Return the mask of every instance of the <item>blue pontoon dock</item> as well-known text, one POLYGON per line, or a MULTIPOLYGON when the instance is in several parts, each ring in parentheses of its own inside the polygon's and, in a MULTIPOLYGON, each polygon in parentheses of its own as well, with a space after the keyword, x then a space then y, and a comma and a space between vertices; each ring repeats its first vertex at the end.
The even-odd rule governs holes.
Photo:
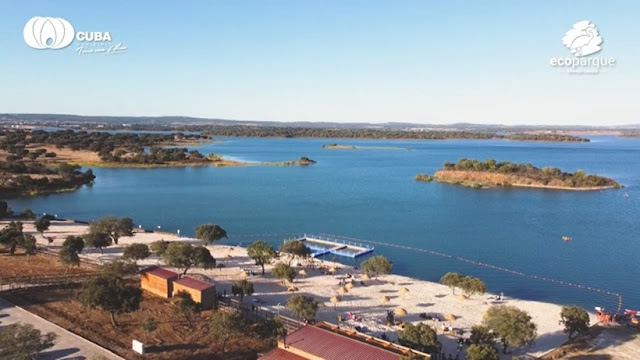
POLYGON ((312 252, 313 257, 319 257, 326 254, 332 254, 346 257, 355 258, 369 253, 374 251, 374 247, 359 243, 320 236, 308 234, 303 234, 301 237, 292 241, 296 241, 303 242, 312 252))

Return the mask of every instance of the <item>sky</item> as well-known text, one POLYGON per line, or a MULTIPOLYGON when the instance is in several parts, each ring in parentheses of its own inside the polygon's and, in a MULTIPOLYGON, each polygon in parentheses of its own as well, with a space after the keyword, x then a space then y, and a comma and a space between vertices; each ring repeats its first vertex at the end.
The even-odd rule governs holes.
POLYGON ((637 21, 640 17, 639 1, 515 1, 339 0, 83 1, 21 1, 5 2, 0 13, 0 113, 47 113, 125 116, 186 116, 246 120, 359 122, 405 122, 433 124, 464 122, 495 124, 614 125, 640 123, 640 38, 637 21), (615 66, 600 70, 599 74, 568 74, 567 69, 550 66, 550 58, 575 58, 562 43, 562 37, 576 22, 589 19, 603 39, 602 50, 589 58, 615 58, 615 66), (34 16, 60 17, 72 24, 76 32, 109 32, 112 43, 88 43, 75 40, 65 49, 32 49, 23 38, 24 25, 34 16), (121 43, 128 51, 116 54, 77 54, 78 47, 104 48, 121 43))

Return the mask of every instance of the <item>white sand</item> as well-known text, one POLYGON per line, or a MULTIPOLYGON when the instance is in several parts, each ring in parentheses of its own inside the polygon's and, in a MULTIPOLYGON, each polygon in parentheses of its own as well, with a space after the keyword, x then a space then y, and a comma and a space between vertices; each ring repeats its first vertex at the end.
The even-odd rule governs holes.
MULTIPOLYGON (((345 316, 348 311, 363 319, 360 323, 350 319, 342 324, 346 327, 365 326, 372 335, 379 336, 384 332, 391 339, 395 339, 397 328, 384 325, 387 310, 403 307, 409 314, 401 318, 406 322, 420 322, 419 313, 425 313, 442 317, 446 312, 457 317, 455 321, 445 321, 446 325, 465 330, 464 337, 468 337, 470 326, 481 323, 483 313, 492 305, 504 304, 514 306, 529 313, 537 327, 539 337, 531 347, 517 349, 505 359, 521 354, 523 359, 536 357, 564 343, 568 339, 558 323, 561 305, 508 298, 502 301, 487 300, 492 294, 476 295, 469 299, 460 300, 448 287, 439 284, 396 275, 383 276, 376 280, 365 281, 366 287, 357 282, 357 286, 341 297, 337 292, 340 280, 349 272, 359 278, 360 273, 347 266, 336 264, 341 267, 334 275, 321 275, 319 270, 307 269, 308 275, 303 279, 300 275, 293 281, 299 293, 311 296, 325 303, 325 307, 318 310, 317 319, 335 323, 338 314, 345 316), (335 311, 329 299, 338 295, 342 300, 335 311), (383 305, 379 300, 383 295, 391 299, 383 305), (403 295, 397 291, 404 286, 410 291, 403 295)), ((244 301, 256 304, 255 299, 259 299, 261 305, 275 312, 279 310, 284 315, 290 315, 283 306, 290 294, 280 281, 270 277, 271 265, 266 266, 266 273, 264 277, 260 275, 261 270, 247 255, 245 248, 210 244, 209 249, 218 262, 226 266, 222 269, 190 269, 188 275, 215 280, 217 291, 230 293, 231 284, 242 278, 240 268, 250 269, 258 275, 248 278, 254 284, 255 294, 244 301), (227 258, 227 253, 233 257, 227 258)), ((118 245, 104 249, 104 256, 96 249, 85 249, 84 256, 106 261, 121 257, 123 246, 132 243, 149 243, 162 239, 169 241, 197 241, 193 239, 179 238, 175 235, 158 233, 137 233, 132 237, 121 238, 118 245)), ((87 226, 70 222, 52 222, 51 229, 45 232, 45 236, 55 236, 51 249, 58 248, 67 235, 78 235, 86 232, 87 226)), ((436 328, 445 353, 456 354, 456 337, 441 333, 442 322, 427 321, 436 328)), ((139 264, 162 264, 157 257, 153 256, 139 264)), ((35 233, 32 224, 25 223, 25 231, 35 233)), ((47 244, 45 239, 36 234, 39 244, 47 244)), ((592 324, 597 321, 592 313, 592 324)), ((172 269, 178 272, 182 269, 172 269)))

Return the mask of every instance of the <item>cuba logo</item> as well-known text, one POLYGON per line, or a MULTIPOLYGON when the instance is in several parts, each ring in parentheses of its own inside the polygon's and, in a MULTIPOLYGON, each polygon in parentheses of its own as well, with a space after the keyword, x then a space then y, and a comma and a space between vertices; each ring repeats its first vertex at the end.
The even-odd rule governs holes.
POLYGON ((27 45, 35 49, 61 49, 70 45, 74 38, 75 32, 73 27, 69 22, 62 18, 42 17, 33 17, 25 25, 23 33, 24 39, 27 45))
POLYGON ((37 16, 30 19, 25 25, 23 32, 25 43, 29 46, 35 49, 62 49, 70 45, 74 39, 78 42, 111 42, 111 36, 109 32, 101 32, 75 31, 74 27, 66 20, 61 18, 47 17, 41 17, 37 16))

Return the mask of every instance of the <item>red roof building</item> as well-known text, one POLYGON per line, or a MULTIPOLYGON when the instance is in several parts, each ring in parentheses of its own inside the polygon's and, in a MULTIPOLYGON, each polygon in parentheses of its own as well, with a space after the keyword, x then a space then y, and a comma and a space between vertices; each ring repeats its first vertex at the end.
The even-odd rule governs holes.
POLYGON ((160 267, 152 267, 142 272, 140 287, 143 289, 161 297, 168 298, 172 296, 172 282, 178 279, 178 274, 160 267))
POLYGON ((186 287, 197 290, 202 291, 210 288, 215 287, 215 285, 204 281, 189 277, 183 277, 179 279, 174 281, 175 284, 179 284, 186 287))
POLYGON ((280 348, 275 348, 268 353, 259 358, 259 360, 307 360, 307 358, 296 355, 285 350, 280 348))
MULTIPOLYGON (((322 322, 315 325, 305 326, 291 333, 286 336, 286 346, 282 340, 278 340, 278 347, 258 359, 261 360, 297 360, 301 359, 318 360, 396 360, 403 355, 407 354, 410 350, 405 347, 350 330, 339 329, 334 325, 322 322)), ((428 354, 417 353, 428 359, 428 354)))
POLYGON ((182 277, 182 278, 175 280, 172 285, 174 297, 178 292, 183 291, 189 293, 194 301, 201 304, 203 309, 210 309, 215 307, 216 295, 216 289, 214 284, 188 277, 182 277))

